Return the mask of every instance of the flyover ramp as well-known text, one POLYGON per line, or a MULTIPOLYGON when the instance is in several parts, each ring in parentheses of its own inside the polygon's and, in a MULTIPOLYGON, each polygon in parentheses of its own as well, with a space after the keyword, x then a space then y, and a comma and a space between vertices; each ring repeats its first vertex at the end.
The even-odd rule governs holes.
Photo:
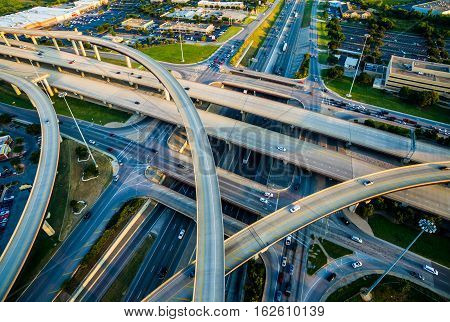
MULTIPOLYGON (((199 114, 208 134, 214 137, 293 164, 341 181, 347 180, 370 173, 382 171, 381 167, 352 157, 341 153, 325 149, 317 145, 313 144, 252 125, 215 114, 199 110, 199 114), (277 150, 277 145, 283 145, 287 149, 286 153, 277 150)), ((77 76, 43 69, 51 75, 48 79, 51 85, 60 89, 80 94, 98 101, 110 103, 117 107, 151 116, 170 123, 182 125, 182 121, 174 103, 138 91, 126 90, 126 87, 86 78, 81 79, 77 76), (141 104, 137 105, 133 102, 138 98, 141 104)), ((412 189, 406 192, 397 192, 389 195, 389 197, 426 211, 432 212, 448 218, 450 213, 450 201, 448 197, 448 188, 439 186, 412 189)), ((23 64, 10 63, 6 66, 13 66, 16 71, 32 71, 31 66, 23 64)), ((0 66, 4 63, 0 60, 0 66)))
POLYGON ((0 80, 13 84, 26 93, 33 105, 37 110, 41 124, 41 132, 42 142, 38 167, 31 191, 19 221, 5 249, 0 258, 0 299, 5 300, 25 261, 29 253, 43 221, 52 192, 58 165, 60 136, 57 116, 50 100, 36 85, 24 79, 6 73, 0 72, 0 80))
MULTIPOLYGON (((281 209, 245 228, 225 241, 226 263, 226 274, 228 274, 257 254, 263 252, 270 246, 292 233, 328 215, 357 203, 400 190, 421 186, 449 182, 450 180, 450 170, 440 170, 441 166, 450 166, 450 161, 437 164, 423 164, 397 168, 376 173, 360 178, 350 180, 310 195, 295 202, 291 205, 281 209), (288 209, 294 205, 301 206, 299 211, 292 213, 288 209), (366 187, 361 183, 365 180, 372 180, 374 184, 366 187)), ((179 272, 144 299, 144 301, 176 301, 189 299, 191 285, 191 281, 188 276, 190 270, 194 268, 192 264, 183 270, 179 272)))
MULTIPOLYGON (((446 148, 420 141, 416 142, 414 153, 410 155, 412 144, 409 138, 365 126, 293 106, 258 97, 216 87, 185 80, 178 80, 182 85, 189 88, 189 94, 191 98, 243 111, 295 126, 367 148, 401 158, 410 157, 412 161, 423 162, 435 162, 450 159, 450 151, 446 148)), ((20 57, 40 62, 53 64, 69 69, 90 73, 149 87, 159 89, 164 89, 157 79, 147 72, 133 69, 134 76, 130 76, 130 69, 125 67, 97 61, 91 58, 79 56, 65 52, 61 52, 48 48, 44 48, 46 55, 38 56, 34 51, 4 46, 0 46, 0 54, 12 54, 16 57, 20 57), (74 64, 68 64, 71 59, 77 60, 74 64), (137 75, 143 77, 138 80, 137 75)), ((248 82, 247 88, 259 91, 261 87, 248 82)))

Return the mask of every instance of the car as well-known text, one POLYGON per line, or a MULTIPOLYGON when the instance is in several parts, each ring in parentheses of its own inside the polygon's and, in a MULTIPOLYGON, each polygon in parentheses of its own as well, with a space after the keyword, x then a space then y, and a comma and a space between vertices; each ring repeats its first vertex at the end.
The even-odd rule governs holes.
POLYGON ((91 139, 89 141, 90 144, 95 145, 96 143, 97 142, 91 139))
POLYGON ((159 279, 164 279, 167 274, 168 270, 167 267, 162 267, 157 276, 158 276, 159 279))
POLYGON ((191 89, 189 88, 191 87, 184 87, 184 88, 186 91, 191 89))
POLYGON ((111 137, 115 137, 116 135, 113 133, 109 133, 110 138, 111 137))
POLYGON ((265 192, 264 195, 264 196, 270 198, 268 197, 273 197, 273 193, 269 192, 265 192))
POLYGON ((441 166, 440 165, 439 170, 445 171, 446 170, 450 170, 450 167, 448 166, 441 166))
POLYGON ((354 269, 361 267, 362 267, 362 263, 359 261, 355 261, 357 262, 354 262, 351 264, 354 269))
POLYGON ((336 273, 332 272, 334 273, 329 274, 326 278, 327 281, 329 282, 333 281, 336 277, 337 276, 336 273))
POLYGON ((290 246, 292 242, 292 236, 290 235, 286 237, 285 244, 286 246, 290 246))
POLYGON ((276 302, 280 302, 282 297, 282 295, 281 291, 277 291, 275 297, 276 302))
POLYGON ((286 152, 287 151, 285 147, 281 146, 277 146, 277 148, 279 151, 286 152))
POLYGON ((75 60, 72 60, 67 63, 71 64, 74 64, 75 62, 75 60))
POLYGON ((262 197, 258 200, 261 202, 265 204, 268 204, 269 201, 266 199, 262 197))
POLYGON ((369 186, 374 184, 374 182, 370 180, 366 180, 363 182, 364 186, 369 186))
POLYGON ((294 271, 294 265, 293 264, 289 264, 289 269, 288 267, 289 271, 289 274, 292 275, 293 275, 294 271))
POLYGON ((109 147, 107 149, 108 152, 113 152, 113 148, 109 147))
POLYGON ((83 220, 84 219, 86 220, 90 218, 92 214, 90 213, 92 212, 88 212, 83 216, 83 220))
POLYGON ((340 217, 340 219, 345 225, 349 225, 350 223, 348 219, 344 217, 340 217))
POLYGON ((282 258, 281 266, 284 267, 287 265, 287 258, 288 257, 284 256, 282 258))
POLYGON ((424 278, 421 274, 414 271, 410 271, 410 275, 418 279, 423 280, 424 280, 424 278))
POLYGON ((296 205, 290 208, 289 207, 289 211, 292 213, 294 213, 299 210, 300 210, 301 207, 298 205, 296 205))
POLYGON ((435 275, 438 276, 438 271, 434 268, 433 267, 428 265, 424 265, 423 268, 425 270, 430 273, 435 275))
POLYGON ((178 163, 175 165, 179 168, 183 169, 186 167, 183 165, 184 164, 178 163))
POLYGON ((191 279, 195 277, 195 272, 193 269, 189 274, 189 278, 191 278, 191 279))
POLYGON ((117 182, 119 180, 119 176, 118 173, 115 177, 114 175, 114 182, 117 182))
POLYGON ((121 74, 121 72, 119 71, 117 71, 116 74, 121 74))
POLYGON ((362 244, 362 239, 358 237, 353 235, 352 237, 351 235, 351 240, 352 240, 361 244, 362 244))
POLYGON ((181 229, 179 233, 178 238, 180 240, 184 237, 185 231, 185 229, 181 229))

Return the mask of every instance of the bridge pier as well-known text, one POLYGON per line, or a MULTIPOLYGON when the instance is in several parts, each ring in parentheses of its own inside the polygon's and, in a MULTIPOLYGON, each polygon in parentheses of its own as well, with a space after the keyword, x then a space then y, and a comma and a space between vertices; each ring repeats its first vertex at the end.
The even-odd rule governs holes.
POLYGON ((73 40, 71 40, 72 46, 74 50, 75 54, 79 56, 80 54, 75 41, 73 40))
POLYGON ((170 95, 167 89, 164 88, 164 95, 166 100, 169 101, 170 101, 170 95))
POLYGON ((92 45, 92 47, 94 51, 96 58, 98 61, 101 61, 101 59, 98 49, 96 45, 92 45))
POLYGON ((245 121, 245 120, 247 116, 247 112, 243 111, 241 111, 241 120, 244 121, 245 121))
POLYGON ((16 41, 20 41, 17 35, 18 34, 13 34, 13 36, 16 41))
POLYGON ((35 37, 34 36, 30 36, 31 40, 32 40, 33 44, 37 46, 38 44, 35 37))
POLYGON ((13 84, 11 84, 11 85, 13 89, 17 95, 21 95, 21 92, 19 88, 13 84))
POLYGON ((0 35, 3 40, 8 47, 9 47, 11 46, 9 42, 4 33, 5 32, 1 32, 0 35))
POLYGON ((131 69, 132 67, 130 58, 127 56, 125 56, 125 60, 127 65, 127 67, 131 69))
POLYGON ((60 51, 60 48, 58 44, 56 39, 54 38, 52 38, 52 41, 55 48, 59 51, 60 51))
POLYGON ((62 73, 63 72, 60 66, 57 66, 57 70, 62 73))
POLYGON ((83 45, 82 41, 78 41, 78 44, 80 48, 82 55, 82 56, 86 57, 87 56, 86 53, 85 49, 83 45))
POLYGON ((54 94, 51 87, 50 86, 46 78, 45 78, 41 81, 43 81, 43 83, 47 90, 50 96, 54 96, 54 94))

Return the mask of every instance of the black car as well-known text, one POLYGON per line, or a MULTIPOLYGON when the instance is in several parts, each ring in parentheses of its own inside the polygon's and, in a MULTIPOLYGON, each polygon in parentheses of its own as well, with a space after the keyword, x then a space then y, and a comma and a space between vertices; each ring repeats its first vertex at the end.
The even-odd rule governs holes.
POLYGON ((337 276, 336 273, 332 272, 334 273, 329 274, 326 279, 329 283, 330 282, 333 281, 336 277, 337 276))
POLYGON ((423 280, 424 280, 424 278, 421 274, 414 271, 410 271, 410 275, 418 279, 423 280))
POLYGON ((87 212, 83 217, 85 220, 89 219, 91 216, 92 215, 91 212, 87 212))
POLYGON ((192 278, 196 277, 195 276, 195 271, 193 270, 189 273, 189 277, 192 278))
POLYGON ((340 219, 345 225, 349 225, 350 223, 348 219, 344 217, 340 217, 340 219))
POLYGON ((183 164, 179 163, 178 163, 175 165, 179 168, 180 168, 184 169, 185 167, 183 164))
POLYGON ((158 274, 158 278, 160 279, 164 279, 167 274, 168 270, 167 267, 162 267, 159 273, 158 274))

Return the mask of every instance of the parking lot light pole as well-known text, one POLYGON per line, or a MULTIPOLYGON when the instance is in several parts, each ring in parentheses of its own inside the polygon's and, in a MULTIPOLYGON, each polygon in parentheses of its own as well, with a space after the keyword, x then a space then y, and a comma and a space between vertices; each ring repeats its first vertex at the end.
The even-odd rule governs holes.
POLYGON ((355 72, 350 89, 348 94, 345 95, 349 98, 353 97, 352 96, 351 94, 354 84, 359 68, 360 62, 361 62, 365 47, 367 40, 370 36, 369 34, 365 34, 364 36, 365 38, 363 46, 360 57, 357 64, 355 72))
POLYGON ((92 159, 96 168, 98 168, 98 164, 97 164, 89 146, 86 141, 84 136, 78 124, 66 99, 67 93, 68 92, 60 92, 59 94, 58 92, 58 97, 63 98, 67 107, 76 126, 85 145, 88 151, 89 155, 92 159))
POLYGON ((426 219, 419 219, 419 226, 421 230, 417 236, 414 239, 405 249, 389 268, 375 281, 371 287, 362 291, 361 294, 364 299, 370 299, 370 294, 373 290, 381 281, 394 267, 399 261, 408 251, 423 233, 426 232, 431 234, 436 232, 437 229, 435 224, 431 221, 426 219))

